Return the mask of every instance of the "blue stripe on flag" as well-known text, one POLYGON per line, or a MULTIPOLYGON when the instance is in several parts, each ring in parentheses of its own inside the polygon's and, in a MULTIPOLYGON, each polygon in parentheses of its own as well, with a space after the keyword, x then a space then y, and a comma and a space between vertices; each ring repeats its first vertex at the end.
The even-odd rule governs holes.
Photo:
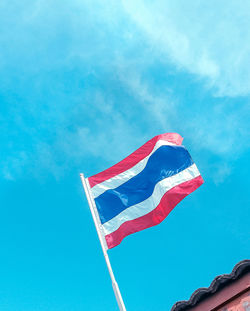
POLYGON ((145 200, 151 196, 157 183, 166 178, 174 175, 182 171, 194 163, 187 150, 182 146, 168 146, 164 145, 157 149, 149 158, 146 166, 140 173, 118 187, 117 188, 108 190, 95 199, 96 204, 100 217, 101 222, 102 224, 108 221, 129 207, 145 200))

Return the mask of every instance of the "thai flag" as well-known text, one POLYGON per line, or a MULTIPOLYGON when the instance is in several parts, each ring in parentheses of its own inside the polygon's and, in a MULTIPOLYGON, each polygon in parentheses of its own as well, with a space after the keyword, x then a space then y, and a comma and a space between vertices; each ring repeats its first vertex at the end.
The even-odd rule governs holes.
POLYGON ((118 163, 104 171, 88 178, 89 183, 91 190, 99 216, 101 225, 101 230, 106 240, 108 249, 116 246, 128 235, 158 224, 163 221, 170 212, 181 200, 200 186, 203 182, 201 175, 187 150, 182 144, 182 138, 179 134, 173 133, 167 133, 154 137, 130 155, 118 163))

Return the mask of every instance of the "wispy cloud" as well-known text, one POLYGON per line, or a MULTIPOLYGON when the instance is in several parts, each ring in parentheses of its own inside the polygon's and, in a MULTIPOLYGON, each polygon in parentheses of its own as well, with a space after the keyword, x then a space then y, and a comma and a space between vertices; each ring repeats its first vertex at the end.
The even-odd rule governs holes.
MULTIPOLYGON (((232 1, 224 5, 213 2, 197 1, 192 7, 184 1, 179 2, 161 1, 153 2, 111 1, 108 6, 97 0, 84 2, 77 0, 67 3, 56 1, 52 4, 37 0, 31 4, 26 1, 15 6, 6 1, 1 2, 2 7, 9 12, 9 20, 3 16, 0 22, 4 30, 0 37, 0 43, 4 48, 0 53, 0 66, 2 73, 0 80, 3 111, 0 125, 3 149, 2 174, 6 179, 13 179, 24 171, 28 174, 47 172, 57 177, 70 167, 77 167, 92 157, 95 161, 95 170, 104 169, 102 162, 108 165, 118 161, 153 135, 168 131, 178 131, 199 149, 207 150, 224 159, 230 154, 237 154, 249 145, 246 141, 249 136, 248 103, 244 100, 244 104, 221 102, 220 98, 205 107, 200 97, 195 105, 194 98, 186 96, 190 88, 195 88, 197 80, 203 93, 208 93, 206 101, 210 100, 211 92, 215 96, 233 96, 249 94, 250 90, 247 77, 250 73, 248 63, 250 55, 248 43, 250 36, 246 6, 242 1, 238 6, 232 1), (179 83, 184 83, 183 90, 177 87, 179 83), (189 77, 181 78, 184 71, 189 77), (186 84, 191 79, 194 83, 186 84)), ((222 175, 228 172, 225 168, 222 175)))
POLYGON ((124 7, 137 26, 141 28, 143 33, 149 42, 158 52, 159 56, 164 57, 172 62, 181 69, 186 70, 191 73, 196 74, 203 78, 207 79, 207 87, 214 87, 214 93, 218 96, 230 96, 245 95, 250 93, 250 83, 248 78, 250 74, 250 46, 248 43, 250 40, 250 4, 245 1, 208 1, 202 0, 191 3, 184 1, 158 1, 154 2, 136 1, 129 0, 123 2, 124 7))
POLYGON ((143 114, 145 115, 149 122, 148 123, 154 124, 155 129, 157 129, 161 131, 167 128, 170 130, 174 128, 173 123, 175 117, 176 111, 177 102, 172 99, 169 91, 165 88, 160 91, 156 91, 154 87, 154 83, 147 81, 147 79, 143 79, 141 72, 133 70, 132 68, 123 68, 119 67, 118 71, 118 75, 120 80, 136 100, 139 106, 143 110, 143 114))

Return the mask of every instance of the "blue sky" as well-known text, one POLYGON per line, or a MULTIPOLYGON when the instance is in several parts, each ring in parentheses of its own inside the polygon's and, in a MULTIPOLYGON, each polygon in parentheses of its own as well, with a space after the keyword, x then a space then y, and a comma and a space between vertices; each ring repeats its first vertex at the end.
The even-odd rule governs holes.
POLYGON ((179 132, 184 138, 184 144, 189 150, 205 181, 204 185, 180 203, 161 225, 127 237, 120 245, 109 252, 114 271, 128 310, 144 311, 169 310, 176 301, 186 299, 199 287, 208 286, 216 275, 229 272, 238 261, 250 257, 249 195, 250 117, 250 4, 245 1, 147 1, 109 1, 108 5, 101 1, 45 1, 39 0, 9 1, 1 0, 0 5, 0 128, 1 151, 0 158, 0 243, 1 247, 0 266, 0 311, 116 310, 116 304, 108 274, 79 177, 80 171, 90 176, 119 161, 155 135, 166 132, 179 132))

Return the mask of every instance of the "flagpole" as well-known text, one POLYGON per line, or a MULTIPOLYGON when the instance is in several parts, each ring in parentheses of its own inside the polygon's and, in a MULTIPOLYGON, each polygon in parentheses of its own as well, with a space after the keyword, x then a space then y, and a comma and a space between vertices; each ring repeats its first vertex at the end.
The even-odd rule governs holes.
POLYGON ((82 183, 87 199, 92 216, 95 225, 102 249, 107 266, 110 276, 112 283, 112 285, 115 295, 119 308, 120 311, 126 311, 126 310, 120 291, 117 283, 115 279, 114 275, 109 258, 107 251, 108 247, 107 246, 106 241, 102 232, 102 226, 100 220, 93 197, 92 196, 91 191, 88 180, 83 176, 85 175, 81 173, 80 176, 82 183))

